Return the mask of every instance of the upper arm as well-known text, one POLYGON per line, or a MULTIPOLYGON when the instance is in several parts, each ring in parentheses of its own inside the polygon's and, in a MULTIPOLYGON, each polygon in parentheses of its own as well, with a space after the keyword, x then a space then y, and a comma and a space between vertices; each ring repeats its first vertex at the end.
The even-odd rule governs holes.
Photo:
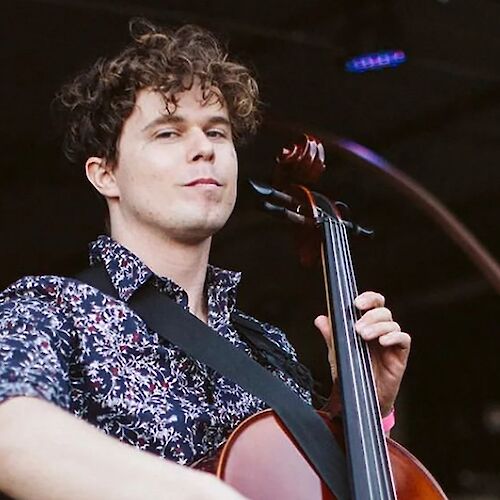
POLYGON ((44 399, 64 408, 69 408, 69 395, 70 391, 69 380, 69 332, 65 331, 60 317, 51 303, 35 297, 9 297, 0 302, 0 402, 15 396, 30 396, 44 399))

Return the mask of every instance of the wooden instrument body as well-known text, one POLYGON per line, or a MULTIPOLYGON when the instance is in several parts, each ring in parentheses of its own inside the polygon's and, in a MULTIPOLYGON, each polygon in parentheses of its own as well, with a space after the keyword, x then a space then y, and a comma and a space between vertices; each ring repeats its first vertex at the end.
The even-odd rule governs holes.
MULTIPOLYGON (((212 457, 200 461, 195 464, 196 468, 215 474, 251 500, 331 500, 335 498, 319 477, 295 444, 292 437, 272 410, 265 410, 243 421, 233 432, 223 447, 212 457)), ((421 463, 404 448, 388 437, 387 442, 398 499, 446 499, 445 493, 421 463)), ((330 419, 326 413, 319 412, 339 443, 343 446, 343 430, 339 421, 330 419)))

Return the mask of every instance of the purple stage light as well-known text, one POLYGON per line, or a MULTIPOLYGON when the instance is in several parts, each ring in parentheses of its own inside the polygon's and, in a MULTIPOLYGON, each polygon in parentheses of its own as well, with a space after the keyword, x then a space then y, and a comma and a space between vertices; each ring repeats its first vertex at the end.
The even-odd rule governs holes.
POLYGON ((345 62, 344 68, 347 72, 358 73, 363 73, 369 71, 373 71, 396 67, 406 62, 407 58, 405 52, 402 50, 385 50, 372 53, 364 54, 354 57, 345 62))

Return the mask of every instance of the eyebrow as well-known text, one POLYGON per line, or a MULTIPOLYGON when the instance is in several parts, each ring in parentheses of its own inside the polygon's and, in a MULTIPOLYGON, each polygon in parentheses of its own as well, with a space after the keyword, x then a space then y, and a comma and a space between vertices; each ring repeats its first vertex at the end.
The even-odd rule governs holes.
MULTIPOLYGON (((175 115, 162 115, 158 117, 146 125, 142 128, 142 132, 146 132, 160 125, 177 124, 185 123, 187 120, 180 115, 175 115)), ((223 125, 227 126, 231 129, 231 124, 230 120, 226 117, 222 115, 212 115, 206 122, 207 125, 223 125)))

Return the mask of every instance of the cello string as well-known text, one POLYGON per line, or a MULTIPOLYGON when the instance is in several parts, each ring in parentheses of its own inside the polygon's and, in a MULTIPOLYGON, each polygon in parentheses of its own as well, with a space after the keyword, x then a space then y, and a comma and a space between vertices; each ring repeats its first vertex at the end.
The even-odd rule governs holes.
POLYGON ((365 364, 369 357, 366 344, 354 330, 355 316, 356 310, 352 304, 356 293, 355 278, 345 225, 329 214, 327 227, 330 234, 331 247, 334 254, 335 275, 341 303, 338 310, 345 336, 345 343, 350 371, 350 375, 353 379, 352 393, 354 397, 352 404, 356 410, 349 418, 356 420, 358 426, 357 431, 353 428, 353 432, 361 439, 361 443, 354 445, 352 449, 362 453, 351 460, 351 467, 357 467, 353 472, 354 477, 359 473, 358 467, 362 467, 367 480, 359 489, 369 489, 361 494, 360 498, 394 499, 393 489, 387 469, 387 461, 384 465, 380 450, 385 450, 385 438, 381 449, 376 446, 377 437, 381 435, 375 431, 381 429, 378 408, 378 403, 373 405, 374 385, 370 393, 367 383, 366 367, 371 368, 371 364, 365 364), (364 404, 360 403, 363 395, 364 404), (353 363, 356 358, 358 363, 353 363))
MULTIPOLYGON (((370 355, 367 343, 354 331, 353 332, 359 351, 361 361, 363 366, 366 390, 368 397, 368 406, 371 411, 369 415, 370 418, 368 423, 369 427, 370 443, 373 448, 377 473, 377 477, 380 487, 384 486, 384 490, 389 498, 395 498, 395 494, 394 483, 388 457, 387 443, 385 437, 381 424, 379 404, 374 379, 370 355)), ((351 294, 352 300, 358 295, 354 269, 346 227, 342 224, 341 228, 343 248, 345 253, 346 267, 349 270, 351 294)), ((355 307, 352 311, 356 312, 355 307)))
MULTIPOLYGON (((381 424, 381 420, 380 409, 374 379, 373 370, 368 347, 365 341, 355 334, 362 363, 365 377, 366 390, 369 397, 369 406, 372 410, 369 423, 373 444, 376 448, 376 456, 379 457, 379 473, 382 472, 381 480, 383 480, 388 491, 392 491, 395 498, 394 485, 388 454, 386 439, 381 424)), ((346 266, 349 272, 351 293, 353 300, 358 294, 351 251, 348 241, 347 230, 342 223, 342 241, 345 254, 346 266)))
MULTIPOLYGON (((371 429, 371 435, 374 440, 374 446, 376 446, 376 456, 378 459, 379 473, 382 472, 381 479, 385 482, 386 491, 394 493, 394 484, 388 458, 387 444, 381 424, 381 419, 378 399, 374 379, 370 355, 367 343, 357 335, 356 337, 359 341, 360 352, 364 367, 367 387, 370 399, 371 419, 370 423, 371 429)), ((352 280, 353 292, 353 297, 358 294, 354 272, 354 268, 347 235, 347 231, 344 227, 344 242, 347 255, 346 256, 347 265, 349 269, 352 280)))
MULTIPOLYGON (((334 229, 335 236, 334 240, 338 248, 338 252, 341 256, 342 268, 343 271, 342 278, 343 283, 339 284, 345 297, 345 303, 346 305, 343 310, 345 317, 346 331, 348 335, 347 339, 349 348, 351 352, 352 363, 356 368, 361 368, 359 362, 357 362, 358 354, 357 344, 358 340, 357 336, 352 334, 355 320, 355 312, 352 305, 353 304, 350 280, 347 267, 345 250, 343 247, 343 236, 341 232, 342 227, 334 221, 332 225, 334 229)), ((363 389, 362 379, 358 381, 357 387, 363 389)), ((361 404, 357 411, 362 412, 364 408, 361 404)), ((355 372, 362 376, 362 373, 358 370, 355 372)))
MULTIPOLYGON (((345 337, 349 367, 349 372, 353 378, 353 381, 351 389, 353 393, 355 409, 353 416, 357 421, 357 426, 361 440, 361 454, 362 466, 367 475, 367 479, 366 483, 369 489, 372 490, 373 482, 370 477, 371 473, 371 469, 369 466, 369 455, 367 445, 365 426, 363 422, 366 420, 366 406, 361 404, 361 397, 360 390, 363 390, 362 375, 359 370, 359 362, 355 363, 356 351, 356 347, 353 343, 353 336, 348 333, 353 328, 352 315, 352 301, 346 293, 348 289, 348 280, 346 274, 345 255, 342 249, 342 239, 339 233, 339 225, 330 217, 328 217, 328 228, 334 254, 334 264, 336 269, 337 285, 340 292, 341 302, 340 313, 343 324, 343 328, 346 333, 345 337), (346 314, 346 310, 351 313, 350 318, 346 314)), ((370 498, 373 498, 373 491, 370 492, 370 498)), ((358 468, 357 475, 360 472, 358 468)), ((347 421, 345 425, 349 425, 347 421)))
MULTIPOLYGON (((330 233, 334 255, 334 264, 336 269, 337 285, 340 292, 341 306, 340 310, 344 331, 348 331, 350 327, 349 319, 346 315, 345 311, 348 310, 348 297, 345 296, 345 285, 343 285, 343 281, 345 281, 343 270, 344 266, 340 266, 341 261, 340 257, 341 249, 338 245, 339 240, 335 225, 333 224, 331 218, 328 221, 328 229, 330 233)), ((352 341, 351 336, 346 336, 346 344, 348 348, 349 362, 349 367, 353 375, 356 375, 354 360, 353 356, 352 341)), ((352 388, 354 389, 356 405, 357 405, 356 412, 359 415, 361 408, 359 403, 360 399, 358 394, 359 390, 359 384, 352 388)))
POLYGON ((370 470, 371 474, 378 485, 377 491, 387 491, 382 488, 387 486, 385 479, 385 475, 380 461, 379 442, 377 438, 377 433, 373 432, 374 422, 374 415, 376 408, 373 404, 378 404, 374 398, 374 388, 370 384, 368 372, 371 366, 367 363, 368 355, 366 343, 362 339, 355 330, 355 323, 359 315, 354 305, 354 300, 357 295, 357 289, 352 260, 349 249, 349 245, 347 231, 345 225, 341 223, 336 223, 336 231, 342 254, 346 276, 346 288, 350 306, 348 310, 350 315, 349 321, 351 326, 348 333, 351 337, 354 348, 360 375, 360 384, 364 398, 365 403, 363 407, 362 435, 365 442, 365 446, 370 450, 371 458, 370 463, 374 470, 370 470))
MULTIPOLYGON (((326 240, 331 250, 323 253, 328 257, 327 263, 333 260, 332 266, 335 266, 335 273, 329 272, 331 282, 335 280, 338 290, 336 310, 338 314, 336 320, 346 335, 338 336, 344 346, 341 351, 349 368, 348 374, 345 367, 340 367, 345 380, 350 380, 347 394, 343 384, 344 398, 349 398, 349 404, 344 410, 346 418, 346 437, 353 455, 349 457, 353 483, 353 494, 358 498, 382 499, 387 500, 395 498, 394 490, 389 480, 391 476, 386 463, 382 463, 384 458, 374 444, 374 436, 377 437, 377 428, 382 438, 378 405, 368 404, 369 400, 366 391, 366 376, 363 372, 365 365, 364 360, 369 359, 366 345, 354 330, 356 308, 352 307, 356 289, 351 256, 347 238, 347 231, 344 225, 334 214, 329 213, 323 218, 325 231, 328 235, 326 240), (357 478, 361 472, 365 480, 357 478), (362 394, 364 398, 364 404, 360 403, 362 394), (352 363, 356 356, 359 363, 352 363), (359 357, 364 351, 366 356, 359 357), (369 431, 375 428, 375 433, 369 431), (352 412, 353 407, 356 411, 352 412)), ((385 439, 383 439, 381 449, 385 451, 385 439)))

